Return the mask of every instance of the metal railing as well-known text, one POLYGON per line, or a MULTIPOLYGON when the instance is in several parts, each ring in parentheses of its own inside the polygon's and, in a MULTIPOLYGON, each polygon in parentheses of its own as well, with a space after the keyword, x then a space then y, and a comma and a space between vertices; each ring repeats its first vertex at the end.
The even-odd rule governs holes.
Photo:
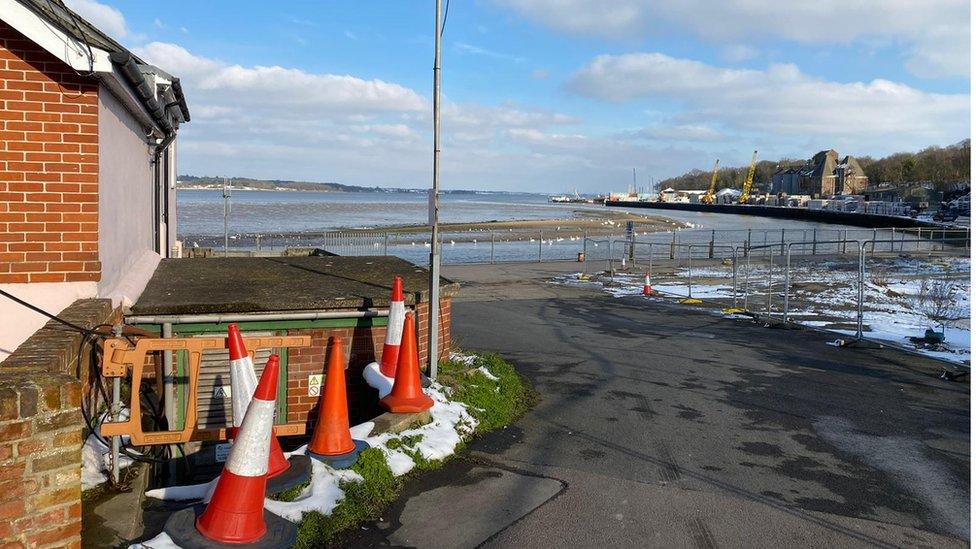
MULTIPOLYGON (((813 255, 824 253, 848 253, 852 241, 872 241, 869 252, 943 249, 947 246, 970 246, 969 229, 920 228, 848 229, 740 229, 718 230, 686 229, 636 235, 630 238, 600 230, 599 238, 613 240, 615 247, 624 246, 629 260, 649 254, 676 260, 676 254, 687 245, 693 245, 693 258, 714 258, 733 248, 754 249, 760 246, 772 246, 782 257, 789 243, 805 243, 813 255), (882 239, 887 250, 880 246, 882 239)), ((595 242, 586 229, 574 229, 527 231, 482 231, 446 232, 441 235, 443 262, 456 264, 475 263, 570 261, 585 258, 591 251, 588 243, 595 242)), ((419 264, 426 264, 430 234, 415 232, 367 231, 352 230, 311 233, 249 233, 233 235, 229 238, 231 255, 280 255, 290 248, 320 248, 339 255, 394 255, 419 264)), ((185 249, 192 255, 202 253, 198 250, 210 248, 210 255, 222 255, 223 237, 185 237, 185 249)))

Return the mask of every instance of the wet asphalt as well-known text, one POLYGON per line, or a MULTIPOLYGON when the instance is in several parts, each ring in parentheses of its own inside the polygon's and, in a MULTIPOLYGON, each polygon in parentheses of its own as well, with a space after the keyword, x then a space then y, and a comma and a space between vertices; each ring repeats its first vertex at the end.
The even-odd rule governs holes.
POLYGON ((964 546, 969 541, 970 419, 969 383, 938 380, 943 363, 891 350, 842 349, 826 345, 833 337, 809 330, 777 330, 679 305, 536 285, 519 280, 517 291, 505 292, 503 283, 461 271, 462 297, 453 306, 453 339, 461 348, 495 351, 516 365, 539 393, 538 405, 512 426, 474 441, 464 453, 439 471, 412 480, 400 500, 378 521, 349 540, 349 545, 484 546, 505 547, 605 546, 681 547, 964 546), (499 517, 488 512, 476 538, 446 535, 452 529, 472 529, 465 520, 435 520, 425 535, 398 542, 395 533, 421 507, 463 508, 472 495, 474 520, 482 508, 532 501, 532 508, 499 517), (470 491, 472 471, 492 470, 551 480, 548 484, 507 482, 494 487, 489 478, 470 491))

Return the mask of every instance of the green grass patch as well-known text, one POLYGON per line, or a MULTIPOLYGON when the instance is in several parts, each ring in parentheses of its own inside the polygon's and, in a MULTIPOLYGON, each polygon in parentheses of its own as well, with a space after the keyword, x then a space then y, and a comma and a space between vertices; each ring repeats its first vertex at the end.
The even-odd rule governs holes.
MULTIPOLYGON (((469 413, 479 421, 476 433, 484 433, 508 425, 528 409, 534 402, 534 394, 512 366, 495 354, 478 355, 473 366, 455 361, 441 361, 438 381, 452 390, 449 399, 467 404, 469 413), (491 380, 477 369, 482 365, 499 381, 491 380)), ((321 547, 335 543, 346 530, 378 517, 388 504, 394 500, 401 489, 404 477, 394 477, 380 448, 370 448, 362 452, 352 469, 363 477, 363 482, 345 482, 340 485, 346 496, 327 517, 317 512, 305 513, 299 525, 298 538, 295 547, 304 548, 321 547)), ((414 460, 415 466, 411 475, 440 467, 443 460, 425 460, 415 446, 422 440, 422 435, 409 435, 388 440, 385 444, 387 448, 404 452, 414 460)))
POLYGON ((346 496, 333 510, 332 515, 326 516, 316 512, 305 513, 299 525, 297 540, 294 548, 316 548, 333 543, 340 533, 361 523, 374 518, 395 498, 402 484, 402 479, 394 477, 386 462, 382 451, 376 448, 371 448, 363 451, 352 468, 364 478, 363 482, 345 482, 340 485, 346 496))
POLYGON ((270 496, 270 499, 287 502, 291 502, 298 498, 302 493, 310 484, 310 478, 309 480, 286 490, 270 496))
POLYGON ((478 420, 477 433, 485 433, 507 425, 519 417, 533 405, 536 395, 531 391, 513 366, 496 354, 482 354, 470 365, 457 361, 446 361, 441 363, 440 370, 445 375, 438 381, 451 388, 451 400, 460 401, 467 405, 469 413, 478 420), (480 371, 479 366, 487 369, 498 381, 491 380, 480 371))

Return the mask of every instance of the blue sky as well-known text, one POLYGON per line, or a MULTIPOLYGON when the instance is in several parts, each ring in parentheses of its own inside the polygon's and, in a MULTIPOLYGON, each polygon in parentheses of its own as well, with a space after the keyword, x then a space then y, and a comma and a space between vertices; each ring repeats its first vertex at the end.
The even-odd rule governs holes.
MULTIPOLYGON (((825 0, 807 5, 761 0, 747 3, 633 0, 605 3, 586 0, 455 0, 450 8, 443 47, 444 145, 443 179, 445 187, 544 191, 603 191, 628 185, 632 168, 638 168, 641 184, 696 168, 709 169, 716 156, 726 165, 746 164, 754 148, 766 159, 809 157, 822 148, 836 148, 841 154, 876 155, 958 142, 970 135, 969 3, 958 0, 907 3, 825 0)), ((194 120, 181 129, 180 173, 333 181, 363 185, 423 187, 430 183, 430 115, 433 18, 433 1, 337 2, 171 1, 164 5, 134 0, 70 0, 68 4, 154 64, 182 78, 194 120)))

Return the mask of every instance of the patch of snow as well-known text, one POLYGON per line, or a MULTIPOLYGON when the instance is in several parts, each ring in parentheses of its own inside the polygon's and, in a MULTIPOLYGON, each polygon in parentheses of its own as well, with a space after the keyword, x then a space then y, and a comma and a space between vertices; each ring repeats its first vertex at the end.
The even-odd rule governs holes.
POLYGON ((489 371, 485 366, 481 366, 476 370, 481 373, 487 378, 492 381, 497 381, 500 379, 489 371))
POLYGON ((452 351, 449 357, 451 361, 459 362, 469 366, 473 365, 475 361, 478 357, 475 355, 466 354, 452 351))
POLYGON ((165 532, 161 532, 160 534, 153 538, 140 543, 133 544, 129 546, 129 549, 180 549, 180 546, 175 543, 165 532))
POLYGON ((362 482, 364 477, 351 470, 336 470, 313 458, 312 463, 312 478, 310 484, 294 501, 288 502, 265 499, 265 509, 293 522, 299 522, 304 512, 316 511, 325 515, 330 515, 335 506, 344 499, 344 492, 340 487, 341 482, 362 482))
MULTIPOLYGON (((88 490, 108 481, 108 477, 111 467, 111 456, 110 447, 103 443, 95 434, 91 432, 86 439, 82 449, 82 464, 81 481, 83 490, 88 490)), ((130 466, 135 462, 132 458, 120 453, 119 460, 120 470, 130 466)), ((129 413, 128 408, 122 408, 120 415, 120 420, 127 420, 129 413)), ((101 415, 98 422, 99 428, 102 422, 106 420, 108 416, 107 412, 101 415)), ((124 446, 129 443, 129 437, 123 436, 121 441, 124 446)))

